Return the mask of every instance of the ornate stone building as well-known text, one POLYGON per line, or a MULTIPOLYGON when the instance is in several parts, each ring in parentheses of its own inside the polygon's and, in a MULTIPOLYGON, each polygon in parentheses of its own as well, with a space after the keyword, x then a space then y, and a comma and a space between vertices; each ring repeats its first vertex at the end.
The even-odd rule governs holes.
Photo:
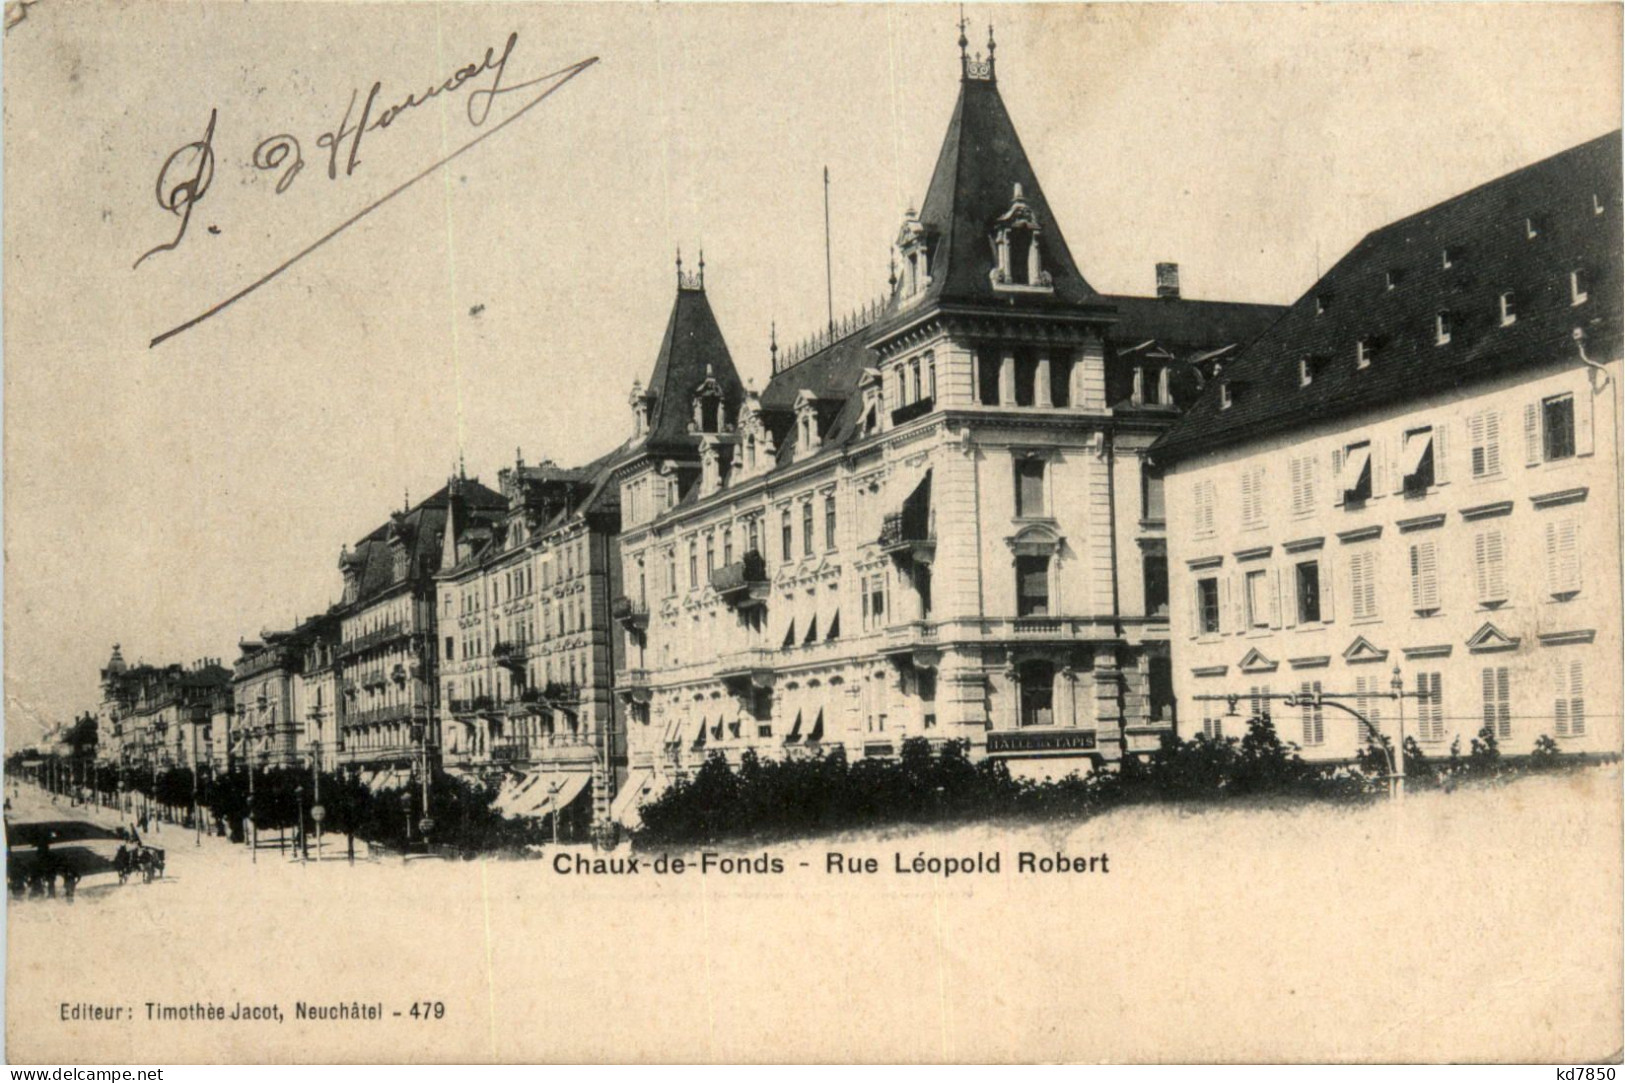
POLYGON ((155 772, 174 767, 202 767, 212 763, 227 735, 214 727, 214 711, 220 699, 230 691, 231 673, 214 659, 203 659, 188 667, 175 662, 164 666, 127 665, 117 644, 102 672, 102 699, 97 710, 98 761, 105 766, 131 771, 155 772))
POLYGON ((629 783, 615 801, 616 818, 631 820, 639 803, 713 754, 788 756, 841 746, 850 757, 895 755, 905 737, 968 740, 975 757, 999 757, 1023 775, 1064 774, 1150 747, 1173 725, 1161 481, 1145 471, 1144 452, 1194 396, 1212 357, 1256 336, 1279 314, 1279 308, 1183 300, 1173 265, 1159 267, 1158 297, 1103 296, 1082 276, 999 94, 993 58, 969 58, 962 43, 960 94, 922 205, 903 216, 890 289, 882 299, 795 350, 772 349, 770 378, 759 392, 743 384, 707 301, 703 273, 683 275, 652 377, 632 390, 632 444, 618 461, 625 591, 614 612, 628 634, 627 663, 616 684, 628 707, 629 783))
POLYGON ((472 479, 459 479, 455 495, 450 484, 418 504, 406 507, 339 556, 345 591, 339 609, 340 634, 336 654, 336 763, 356 769, 370 786, 379 790, 421 785, 424 772, 443 743, 437 731, 437 601, 434 576, 440 568, 448 520, 464 515, 498 512, 507 506, 504 497, 472 479))
POLYGON ((544 462, 528 466, 517 453, 515 465, 498 473, 503 505, 477 508, 462 501, 463 481, 453 479, 438 572, 440 725, 445 765, 451 770, 469 770, 504 782, 498 805, 508 814, 541 817, 557 812, 572 837, 607 814, 608 801, 624 771, 625 756, 611 683, 622 642, 610 618, 610 602, 619 591, 619 562, 614 537, 619 528, 619 491, 609 483, 608 458, 575 469, 544 462))

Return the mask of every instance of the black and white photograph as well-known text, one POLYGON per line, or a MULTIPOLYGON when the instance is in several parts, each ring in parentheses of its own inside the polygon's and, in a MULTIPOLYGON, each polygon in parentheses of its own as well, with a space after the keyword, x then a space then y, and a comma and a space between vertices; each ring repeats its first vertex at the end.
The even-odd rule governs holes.
POLYGON ((8 0, 4 27, 5 1057, 11 1065, 708 1063, 1620 1064, 1622 1027, 1621 6, 1617 4, 122 3, 8 0))

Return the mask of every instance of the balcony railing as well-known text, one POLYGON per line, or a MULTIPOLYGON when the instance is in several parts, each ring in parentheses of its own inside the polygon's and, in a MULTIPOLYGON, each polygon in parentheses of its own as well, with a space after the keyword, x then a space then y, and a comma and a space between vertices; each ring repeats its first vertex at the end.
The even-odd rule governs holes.
MULTIPOLYGON (((347 712, 344 722, 346 726, 351 726, 398 722, 413 720, 414 708, 406 703, 356 711, 347 712)), ((421 713, 423 707, 416 709, 421 713)))
POLYGON ((929 396, 918 399, 914 402, 898 408, 890 412, 893 425, 900 425, 931 412, 934 405, 934 399, 929 396))
POLYGON ((500 641, 492 646, 492 659, 498 665, 511 670, 523 671, 527 663, 525 648, 524 644, 508 641, 500 641))
POLYGON ((760 552, 753 550, 746 553, 742 559, 722 566, 714 570, 711 575, 711 586, 724 600, 734 605, 765 603, 769 584, 765 560, 760 552))
POLYGON ((341 645, 339 652, 341 656, 349 656, 361 653, 371 648, 397 639, 406 634, 405 622, 393 622, 377 629, 359 636, 341 645))
POLYGON ((934 526, 934 513, 923 517, 901 511, 884 514, 878 542, 882 552, 894 555, 906 555, 919 563, 929 563, 934 553, 936 541, 934 526))
POLYGON ((641 631, 647 628, 649 612, 646 601, 622 595, 613 599, 610 616, 628 631, 641 631))

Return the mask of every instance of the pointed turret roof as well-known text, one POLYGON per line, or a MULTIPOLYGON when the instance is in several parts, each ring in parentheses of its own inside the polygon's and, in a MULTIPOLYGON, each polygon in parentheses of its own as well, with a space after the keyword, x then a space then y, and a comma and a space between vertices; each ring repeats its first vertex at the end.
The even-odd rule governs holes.
POLYGON ((1022 305, 1052 306, 1102 303, 1100 297, 1079 272, 999 93, 991 66, 979 72, 966 62, 957 101, 918 220, 931 239, 931 281, 925 300, 1009 303, 1010 295, 996 292, 988 276, 995 263, 990 238, 999 219, 1011 211, 1019 196, 1039 222, 1044 269, 1053 277, 1053 294, 1022 295, 1022 305))
POLYGON ((652 401, 647 446, 651 449, 685 448, 692 452, 696 445, 688 430, 692 419, 692 395, 709 377, 717 381, 731 419, 743 398, 743 387, 718 324, 706 298, 702 280, 681 275, 676 296, 646 393, 652 401))

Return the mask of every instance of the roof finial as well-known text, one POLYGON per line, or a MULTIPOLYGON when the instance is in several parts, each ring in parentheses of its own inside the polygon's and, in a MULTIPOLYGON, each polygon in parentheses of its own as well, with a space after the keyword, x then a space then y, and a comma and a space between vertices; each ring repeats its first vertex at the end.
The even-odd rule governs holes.
POLYGON ((969 58, 968 53, 968 40, 966 33, 968 25, 964 15, 964 7, 961 2, 960 9, 959 30, 960 32, 958 42, 961 52, 962 68, 969 58))
POLYGON ((776 339, 776 318, 770 324, 770 347, 771 369, 775 374, 778 370, 777 363, 779 348, 776 339))
POLYGON ((464 452, 459 448, 458 465, 458 475, 460 480, 466 480, 466 470, 464 460, 464 452))
POLYGON ((676 266, 679 285, 682 283, 682 264, 681 249, 679 244, 676 250, 676 266))
POLYGON ((698 274, 698 284, 703 291, 704 285, 704 278, 705 264, 703 252, 703 246, 699 251, 698 274))
POLYGON ((888 280, 890 292, 895 293, 898 281, 897 268, 896 251, 895 247, 890 251, 889 258, 889 275, 888 280))
POLYGON ((990 21, 988 28, 989 35, 988 40, 988 73, 990 80, 993 76, 994 72, 994 57, 996 46, 994 35, 994 27, 992 22, 990 21))
POLYGON ((409 511, 411 506, 410 501, 409 488, 403 490, 403 511, 409 511))

